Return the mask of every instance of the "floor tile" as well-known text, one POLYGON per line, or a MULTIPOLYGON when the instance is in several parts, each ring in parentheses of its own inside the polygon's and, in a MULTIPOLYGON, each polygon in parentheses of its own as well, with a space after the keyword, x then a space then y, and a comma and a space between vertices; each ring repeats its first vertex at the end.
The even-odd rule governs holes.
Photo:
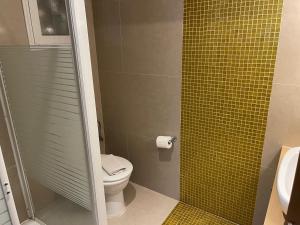
POLYGON ((178 202, 177 200, 170 198, 159 193, 153 191, 149 189, 133 183, 130 183, 124 191, 125 201, 127 205, 127 209, 125 213, 120 217, 112 218, 108 220, 108 225, 161 225, 171 212, 174 208, 178 202))

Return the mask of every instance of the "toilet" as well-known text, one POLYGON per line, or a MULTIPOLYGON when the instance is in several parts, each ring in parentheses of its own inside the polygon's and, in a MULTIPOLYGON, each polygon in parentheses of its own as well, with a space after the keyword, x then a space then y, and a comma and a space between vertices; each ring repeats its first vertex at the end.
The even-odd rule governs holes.
POLYGON ((133 166, 132 165, 129 161, 124 158, 116 156, 115 156, 119 161, 125 168, 126 169, 122 171, 115 175, 108 175, 104 169, 102 167, 103 180, 104 184, 106 207, 108 217, 113 217, 122 215, 126 210, 126 206, 125 205, 123 192, 124 188, 128 185, 129 179, 133 170, 133 166))

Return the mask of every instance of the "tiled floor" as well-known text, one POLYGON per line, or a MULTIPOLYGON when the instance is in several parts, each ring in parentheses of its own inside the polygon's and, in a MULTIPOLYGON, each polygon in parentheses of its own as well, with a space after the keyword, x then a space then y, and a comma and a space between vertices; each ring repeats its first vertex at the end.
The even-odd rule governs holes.
POLYGON ((36 216, 47 225, 94 225, 94 218, 91 212, 64 198, 59 198, 45 208, 36 212, 36 216))
MULTIPOLYGON (((199 209, 173 199, 136 184, 130 182, 124 191, 125 201, 127 206, 127 210, 122 216, 108 219, 108 225, 187 225, 236 225, 236 224, 199 209)), ((37 216, 48 225, 93 225, 93 218, 91 212, 90 212, 79 206, 64 198, 59 198, 52 204, 51 204, 46 208, 37 212, 37 216)))
MULTIPOLYGON (((187 225, 236 225, 236 224, 199 209, 183 203, 163 195, 141 186, 130 182, 124 191, 125 201, 127 206, 127 210, 122 216, 108 219, 108 225, 187 225)), ((59 198, 54 203, 49 205, 47 208, 37 212, 37 216, 48 225, 93 225, 93 218, 91 212, 88 211, 64 198, 59 198)))
POLYGON ((184 203, 180 202, 175 208, 167 219, 163 224, 164 225, 236 225, 236 224, 214 215, 206 212, 202 210, 191 206, 184 203))
MULTIPOLYGON (((141 186, 130 182, 124 192, 125 200, 127 207, 126 213, 119 217, 108 219, 108 225, 161 225, 175 207, 178 201, 163 195, 141 186)), ((94 225, 92 214, 88 211, 81 207, 64 198, 60 198, 47 207, 37 212, 37 217, 48 225, 94 225)))
POLYGON ((175 207, 178 201, 163 195, 141 186, 130 182, 124 193, 125 199, 127 205, 127 211, 121 217, 109 219, 108 225, 161 225, 175 207))

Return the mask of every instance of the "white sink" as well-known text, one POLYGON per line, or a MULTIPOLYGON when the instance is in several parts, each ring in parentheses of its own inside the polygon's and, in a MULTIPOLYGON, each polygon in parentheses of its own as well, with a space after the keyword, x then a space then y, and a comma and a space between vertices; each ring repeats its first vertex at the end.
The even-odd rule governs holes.
POLYGON ((287 213, 294 181, 295 174, 298 160, 299 157, 300 147, 296 147, 289 150, 288 150, 281 161, 277 177, 277 190, 282 209, 285 214, 287 213))

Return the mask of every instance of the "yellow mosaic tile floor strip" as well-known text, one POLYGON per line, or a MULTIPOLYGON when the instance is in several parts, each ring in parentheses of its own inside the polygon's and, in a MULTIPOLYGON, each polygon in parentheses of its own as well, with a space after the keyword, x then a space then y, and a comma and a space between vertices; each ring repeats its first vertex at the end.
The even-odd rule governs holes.
POLYGON ((265 131, 277 49, 282 7, 282 0, 185 0, 184 9, 184 33, 183 56, 181 140, 181 170, 180 174, 181 182, 180 192, 182 201, 199 208, 242 225, 251 225, 252 221, 265 131))
POLYGON ((188 205, 184 203, 180 202, 174 209, 166 220, 163 224, 164 225, 236 225, 236 224, 214 215, 206 212, 198 208, 188 205))

